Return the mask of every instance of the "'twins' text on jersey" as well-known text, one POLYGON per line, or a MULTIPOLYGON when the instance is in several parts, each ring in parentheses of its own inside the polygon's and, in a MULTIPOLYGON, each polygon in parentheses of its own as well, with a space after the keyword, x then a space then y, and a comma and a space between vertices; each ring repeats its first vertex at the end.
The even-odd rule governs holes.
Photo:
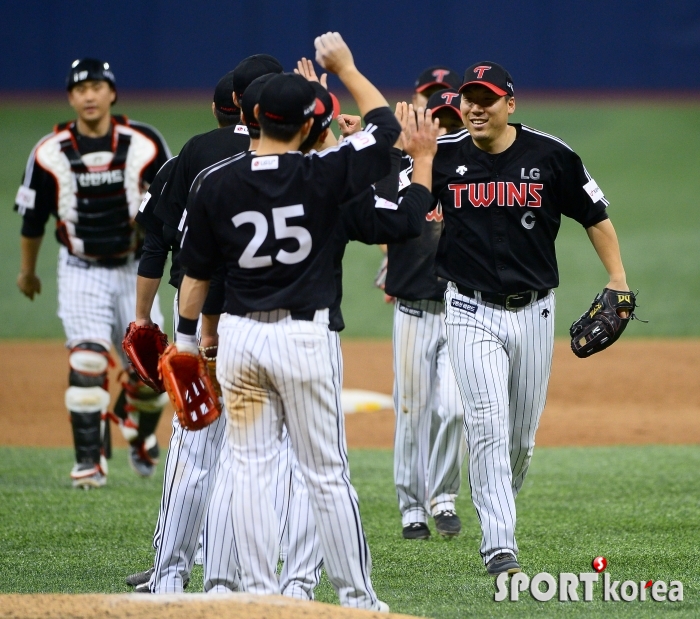
POLYGON ((438 138, 438 150, 433 169, 433 194, 442 203, 445 228, 436 257, 438 274, 465 287, 486 292, 509 293, 556 288, 559 281, 554 243, 560 226, 562 214, 574 219, 587 228, 607 218, 607 201, 577 155, 563 141, 526 126, 516 124, 517 138, 505 152, 494 155, 475 147, 468 130, 438 138))

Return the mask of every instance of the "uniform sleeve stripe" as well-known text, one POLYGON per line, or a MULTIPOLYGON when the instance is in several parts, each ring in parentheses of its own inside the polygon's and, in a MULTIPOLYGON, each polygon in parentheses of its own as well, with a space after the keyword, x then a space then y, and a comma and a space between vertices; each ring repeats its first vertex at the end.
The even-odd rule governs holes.
POLYGON ((529 127, 523 124, 522 129, 534 134, 542 136, 550 139, 559 143, 564 146, 571 151, 574 152, 572 148, 562 140, 557 137, 529 127))
POLYGON ((463 140, 470 135, 467 129, 464 129, 459 132, 455 134, 447 134, 443 136, 437 138, 438 144, 445 143, 451 143, 458 142, 463 140))
POLYGON ((248 151, 244 151, 240 153, 213 164, 201 171, 195 178, 190 188, 191 192, 195 185, 199 180, 201 184, 208 175, 240 159, 246 155, 248 151))

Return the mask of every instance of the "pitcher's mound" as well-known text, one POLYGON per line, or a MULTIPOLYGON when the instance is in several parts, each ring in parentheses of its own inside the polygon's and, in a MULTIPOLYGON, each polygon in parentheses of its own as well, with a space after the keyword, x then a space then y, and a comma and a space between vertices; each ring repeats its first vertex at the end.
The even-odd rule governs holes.
MULTIPOLYGON (((312 617, 320 619, 378 619, 387 615, 371 611, 351 609, 315 602, 300 601, 281 596, 260 596, 249 594, 197 594, 148 595, 144 594, 84 595, 54 594, 26 595, 0 595, 0 619, 63 619, 69 617, 79 619, 116 619, 142 617, 153 619, 237 619, 244 617, 251 619, 304 619, 312 617)), ((398 618, 409 616, 392 614, 388 616, 398 618)))

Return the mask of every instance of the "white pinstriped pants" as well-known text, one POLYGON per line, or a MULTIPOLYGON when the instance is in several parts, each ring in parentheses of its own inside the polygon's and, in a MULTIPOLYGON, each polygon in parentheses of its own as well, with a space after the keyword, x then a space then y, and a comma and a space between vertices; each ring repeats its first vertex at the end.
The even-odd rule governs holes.
MULTIPOLYGON (((112 344, 124 368, 129 366, 122 348, 122 342, 128 324, 135 319, 136 295, 136 282, 138 262, 131 259, 125 266, 107 267, 92 264, 71 255, 65 247, 60 247, 57 266, 58 284, 58 316, 62 321, 67 340, 66 346, 70 348, 80 342, 90 341, 102 344, 109 350, 112 344)), ((164 319, 160 308, 158 295, 156 296, 151 313, 151 320, 164 328, 164 319)))
POLYGON ((449 358, 444 320, 444 302, 427 300, 411 301, 396 299, 394 314, 393 342, 394 356, 394 400, 396 415, 396 426, 394 450, 394 476, 403 526, 418 522, 427 522, 429 515, 454 507, 461 481, 461 467, 466 449, 463 430, 464 409, 449 358))
POLYGON ((518 310, 510 311, 498 306, 481 302, 479 292, 476 300, 459 294, 454 284, 450 283, 446 293, 446 322, 450 356, 465 406, 465 425, 469 457, 469 476, 472 498, 482 529, 481 554, 485 563, 501 552, 518 552, 515 536, 516 517, 515 498, 522 486, 529 467, 535 443, 535 435, 545 403, 553 351, 555 298, 553 291, 546 297, 518 310))
POLYGON ((235 549, 240 565, 243 590, 253 593, 273 594, 281 592, 276 573, 279 522, 271 501, 274 456, 285 424, 308 488, 327 572, 343 606, 376 609, 377 598, 370 581, 371 559, 360 518, 357 496, 349 478, 344 421, 340 401, 341 357, 338 334, 328 331, 328 310, 317 310, 314 321, 293 320, 286 310, 271 312, 257 312, 246 317, 223 314, 219 324, 220 338, 217 377, 223 389, 228 416, 227 436, 232 450, 232 462, 229 474, 233 476, 232 515, 235 549))

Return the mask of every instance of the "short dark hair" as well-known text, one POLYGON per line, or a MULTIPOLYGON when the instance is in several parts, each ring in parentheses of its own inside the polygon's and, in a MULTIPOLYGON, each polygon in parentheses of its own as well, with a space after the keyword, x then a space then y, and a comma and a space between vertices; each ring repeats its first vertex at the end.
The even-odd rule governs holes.
POLYGON ((240 121, 240 114, 227 114, 220 111, 219 109, 215 108, 214 113, 216 120, 220 127, 226 127, 238 124, 240 121))
POLYGON ((258 118, 263 133, 264 133, 272 139, 284 142, 290 142, 303 126, 304 122, 300 123, 281 123, 270 120, 261 113, 258 118))

